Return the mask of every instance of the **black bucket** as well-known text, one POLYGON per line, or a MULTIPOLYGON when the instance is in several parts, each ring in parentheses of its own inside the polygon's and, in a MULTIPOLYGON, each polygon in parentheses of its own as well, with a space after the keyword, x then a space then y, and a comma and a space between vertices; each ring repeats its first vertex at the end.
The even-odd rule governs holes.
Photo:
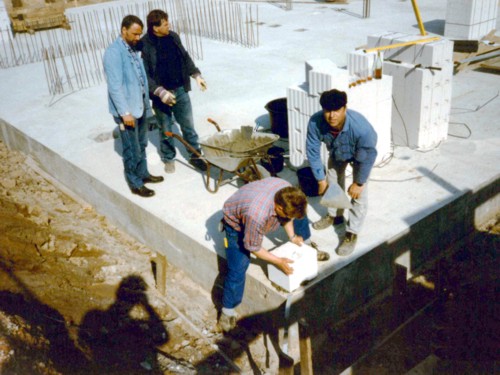
POLYGON ((297 170, 297 175, 300 187, 306 196, 313 197, 318 196, 318 185, 317 181, 314 176, 311 167, 305 167, 297 170))
POLYGON ((264 168, 270 172, 273 177, 278 173, 282 171, 284 167, 284 149, 278 146, 274 146, 269 149, 267 153, 270 159, 262 159, 261 164, 264 168))
POLYGON ((287 104, 287 98, 280 98, 271 101, 266 104, 265 108, 269 113, 270 119, 271 129, 273 133, 278 135, 282 138, 288 138, 288 127, 287 104))

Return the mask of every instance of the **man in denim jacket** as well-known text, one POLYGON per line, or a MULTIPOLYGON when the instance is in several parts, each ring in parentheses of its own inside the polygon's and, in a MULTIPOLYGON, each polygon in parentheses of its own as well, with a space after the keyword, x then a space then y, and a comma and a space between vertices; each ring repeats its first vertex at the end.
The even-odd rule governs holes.
POLYGON ((144 183, 157 183, 163 181, 163 177, 150 175, 148 171, 145 150, 147 142, 148 119, 153 116, 149 100, 147 79, 143 63, 139 53, 135 48, 142 34, 143 24, 139 18, 133 15, 128 15, 122 20, 121 35, 106 49, 103 59, 103 64, 107 82, 109 110, 115 121, 120 127, 120 138, 122 142, 122 155, 126 179, 132 193, 145 197, 150 197, 154 195, 154 191, 147 188, 144 183))
MULTIPOLYGON (((346 234, 337 251, 337 255, 346 256, 352 253, 367 212, 368 197, 367 192, 367 185, 369 176, 377 155, 376 147, 377 135, 372 126, 363 115, 355 111, 347 109, 347 96, 345 92, 334 89, 321 94, 320 101, 323 110, 316 113, 310 118, 306 143, 306 152, 314 176, 318 182, 320 195, 324 194, 329 184, 337 183, 345 190, 345 170, 348 164, 352 165, 353 175, 353 180, 347 191, 351 199, 352 207, 349 211, 349 218, 346 229, 346 234), (321 142, 325 143, 329 153, 327 176, 321 158, 321 142)), ((313 224, 313 229, 324 229, 333 224, 340 224, 344 222, 343 211, 329 208, 327 215, 313 224)))

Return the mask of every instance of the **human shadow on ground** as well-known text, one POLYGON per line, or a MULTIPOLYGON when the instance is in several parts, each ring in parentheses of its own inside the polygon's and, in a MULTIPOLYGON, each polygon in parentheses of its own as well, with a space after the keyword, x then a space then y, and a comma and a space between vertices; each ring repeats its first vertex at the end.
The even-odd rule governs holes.
POLYGON ((147 285, 141 276, 131 275, 122 280, 116 292, 116 300, 107 310, 92 310, 85 315, 80 326, 79 343, 88 350, 92 361, 92 373, 111 374, 162 374, 159 368, 156 357, 156 347, 163 345, 169 340, 169 335, 159 316, 149 303, 146 293, 147 285))
POLYGON ((87 361, 84 355, 76 346, 69 333, 64 317, 56 310, 38 300, 25 284, 15 275, 5 260, 0 257, 0 272, 5 273, 16 285, 20 289, 19 293, 4 290, 0 292, 0 310, 16 319, 25 323, 13 334, 12 328, 7 325, 0 324, 0 336, 6 338, 11 348, 16 348, 9 362, 2 363, 1 372, 3 374, 30 374, 37 373, 37 364, 44 363, 48 357, 59 374, 86 374, 87 361))

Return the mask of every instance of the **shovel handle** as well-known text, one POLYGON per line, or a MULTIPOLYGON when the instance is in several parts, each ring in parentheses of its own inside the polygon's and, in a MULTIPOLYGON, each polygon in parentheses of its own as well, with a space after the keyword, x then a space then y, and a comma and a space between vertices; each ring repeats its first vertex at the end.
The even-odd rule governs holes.
POLYGON ((179 135, 169 131, 165 131, 164 134, 164 135, 168 137, 172 137, 180 141, 191 153, 195 155, 199 158, 202 156, 200 152, 197 150, 179 135))
POLYGON ((221 129, 217 122, 214 120, 210 118, 208 118, 207 121, 215 126, 219 133, 221 130, 221 129))

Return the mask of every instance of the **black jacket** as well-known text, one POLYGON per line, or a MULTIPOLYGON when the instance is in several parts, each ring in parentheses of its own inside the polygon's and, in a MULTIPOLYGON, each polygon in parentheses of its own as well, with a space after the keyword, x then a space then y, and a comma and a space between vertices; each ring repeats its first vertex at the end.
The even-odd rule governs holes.
MULTIPOLYGON (((149 95, 153 102, 154 106, 165 112, 170 112, 170 107, 161 102, 160 98, 153 93, 160 85, 158 83, 158 73, 156 68, 157 64, 157 45, 158 39, 155 35, 146 34, 141 40, 139 44, 139 48, 142 52, 142 56, 144 63, 148 79, 149 91, 149 95)), ((190 77, 195 77, 201 74, 200 70, 195 65, 189 54, 184 47, 178 34, 170 30, 170 34, 173 38, 174 42, 177 47, 177 52, 182 63, 182 78, 183 86, 186 92, 191 91, 191 86, 190 77)))

